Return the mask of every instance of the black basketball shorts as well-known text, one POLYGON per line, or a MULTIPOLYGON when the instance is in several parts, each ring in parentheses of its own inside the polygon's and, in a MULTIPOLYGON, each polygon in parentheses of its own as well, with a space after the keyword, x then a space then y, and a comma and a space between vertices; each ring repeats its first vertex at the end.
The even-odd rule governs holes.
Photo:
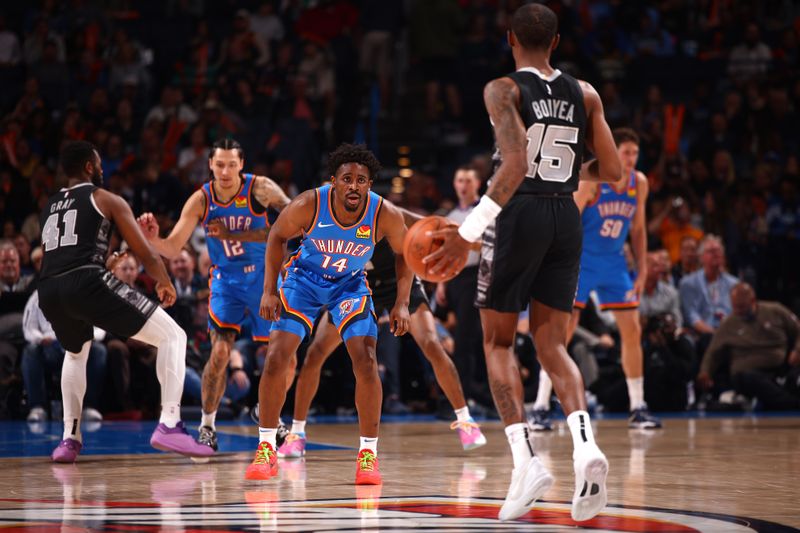
MULTIPOLYGON (((396 301, 396 285, 392 285, 384 290, 374 290, 372 297, 376 316, 380 318, 385 312, 390 312, 396 301)), ((421 282, 418 277, 414 276, 411 288, 409 302, 409 315, 413 315, 421 305, 426 304, 430 309, 430 304, 421 282)), ((328 319, 332 324, 332 320, 330 317, 330 313, 328 313, 328 319)))
POLYGON ((582 240, 581 215, 571 196, 514 195, 494 222, 487 229, 483 237, 475 306, 502 312, 522 312, 534 300, 562 311, 571 312, 576 292, 580 263, 582 240))
POLYGON ((157 309, 157 304, 138 291, 119 280, 110 272, 99 266, 87 266, 56 276, 41 280, 38 287, 40 308, 52 326, 58 340, 65 349, 74 353, 79 352, 84 343, 93 338, 93 325, 117 336, 127 338, 139 332, 147 320, 157 309))

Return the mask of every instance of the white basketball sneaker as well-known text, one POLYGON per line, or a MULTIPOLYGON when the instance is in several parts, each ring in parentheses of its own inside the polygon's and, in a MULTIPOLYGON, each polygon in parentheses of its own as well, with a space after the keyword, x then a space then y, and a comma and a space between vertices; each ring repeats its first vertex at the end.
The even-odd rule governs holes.
POLYGON ((609 466, 606 457, 594 443, 583 445, 576 449, 573 454, 576 483, 572 504, 571 515, 574 521, 583 521, 591 519, 603 510, 607 502, 606 478, 609 466))
POLYGON ((552 486, 554 479, 539 459, 540 458, 533 456, 523 466, 513 469, 512 473, 511 482, 507 496, 499 512, 498 519, 503 520, 512 520, 524 515, 543 494, 552 486))

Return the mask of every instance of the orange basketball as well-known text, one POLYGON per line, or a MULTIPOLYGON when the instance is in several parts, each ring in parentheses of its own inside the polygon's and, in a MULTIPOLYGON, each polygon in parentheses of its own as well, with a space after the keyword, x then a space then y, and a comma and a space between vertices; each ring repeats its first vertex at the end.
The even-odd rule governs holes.
MULTIPOLYGON (((406 263, 415 274, 426 281, 435 282, 447 281, 455 276, 447 277, 441 273, 435 274, 428 272, 429 265, 423 264, 423 258, 438 249, 442 243, 441 239, 435 239, 426 235, 427 231, 436 231, 452 223, 445 218, 436 215, 426 217, 413 225, 406 234, 404 242, 404 258, 406 263)), ((459 259, 457 273, 461 271, 466 263, 468 252, 459 259)))

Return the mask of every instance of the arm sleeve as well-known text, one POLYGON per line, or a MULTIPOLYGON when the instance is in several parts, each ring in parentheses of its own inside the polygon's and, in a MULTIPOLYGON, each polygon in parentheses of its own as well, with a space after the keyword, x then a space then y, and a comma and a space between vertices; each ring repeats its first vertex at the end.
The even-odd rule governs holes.
POLYGON ((39 328, 37 312, 40 312, 38 306, 38 293, 33 293, 26 304, 24 309, 22 327, 25 340, 29 343, 38 345, 41 342, 43 335, 39 328))

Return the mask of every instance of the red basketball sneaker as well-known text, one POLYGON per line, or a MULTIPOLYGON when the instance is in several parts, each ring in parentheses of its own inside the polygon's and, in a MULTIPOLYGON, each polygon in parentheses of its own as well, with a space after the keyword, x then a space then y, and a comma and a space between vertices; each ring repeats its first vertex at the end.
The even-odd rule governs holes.
POLYGON ((253 462, 246 468, 245 479, 252 480, 267 480, 278 474, 277 456, 271 445, 266 442, 260 442, 256 451, 253 462))
POLYGON ((371 450, 367 449, 363 449, 359 453, 356 460, 357 465, 355 485, 377 485, 382 483, 381 475, 379 470, 378 459, 375 453, 371 450))

